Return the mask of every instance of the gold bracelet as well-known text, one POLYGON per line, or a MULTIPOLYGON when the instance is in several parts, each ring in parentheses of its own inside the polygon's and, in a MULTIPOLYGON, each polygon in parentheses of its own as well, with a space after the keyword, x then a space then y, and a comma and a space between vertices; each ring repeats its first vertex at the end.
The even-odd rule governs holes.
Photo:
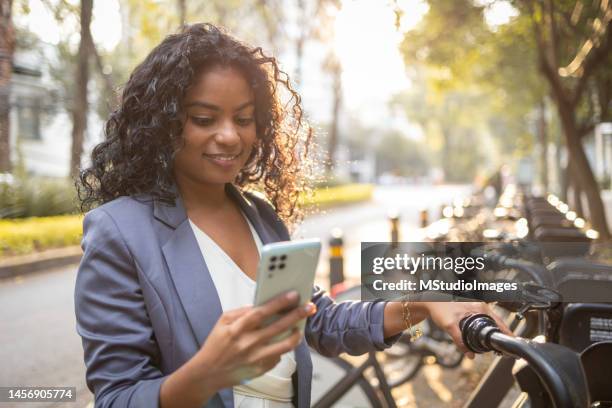
POLYGON ((406 300, 401 302, 402 308, 402 315, 405 325, 406 325, 405 330, 408 330, 410 337, 410 341, 414 341, 421 337, 423 333, 421 329, 417 326, 413 332, 412 328, 411 315, 409 306, 410 302, 406 300))

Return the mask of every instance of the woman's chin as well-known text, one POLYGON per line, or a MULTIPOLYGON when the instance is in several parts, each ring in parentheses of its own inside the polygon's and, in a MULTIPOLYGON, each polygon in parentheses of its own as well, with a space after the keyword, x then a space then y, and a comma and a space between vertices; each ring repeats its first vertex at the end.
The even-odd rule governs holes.
POLYGON ((214 185, 212 184, 224 185, 228 183, 233 183, 236 179, 239 173, 240 172, 215 172, 209 171, 206 175, 198 180, 203 184, 214 185))

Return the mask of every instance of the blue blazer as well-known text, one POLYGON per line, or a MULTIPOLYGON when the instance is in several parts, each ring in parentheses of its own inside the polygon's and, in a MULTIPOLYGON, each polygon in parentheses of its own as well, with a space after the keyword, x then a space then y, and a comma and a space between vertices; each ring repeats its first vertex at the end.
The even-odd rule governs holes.
MULTIPOLYGON (((181 198, 172 206, 146 196, 119 197, 87 213, 84 219, 82 247, 84 252, 78 271, 75 290, 76 329, 82 338, 88 388, 95 393, 95 407, 159 407, 159 388, 165 378, 185 363, 199 350, 222 313, 218 295, 190 225, 181 198)), ((304 339, 295 350, 297 369, 293 379, 295 392, 294 405, 300 408, 310 407, 312 365, 307 344, 323 355, 332 356, 345 352, 355 355, 362 354, 372 349, 385 349, 396 339, 383 339, 383 303, 351 302, 336 304, 319 289, 315 288, 312 300, 317 306, 317 313, 308 319, 304 339)), ((267 202, 228 184, 226 189, 249 219, 264 244, 290 239, 287 229, 267 202)), ((219 391, 205 406, 233 408, 233 388, 219 391)))

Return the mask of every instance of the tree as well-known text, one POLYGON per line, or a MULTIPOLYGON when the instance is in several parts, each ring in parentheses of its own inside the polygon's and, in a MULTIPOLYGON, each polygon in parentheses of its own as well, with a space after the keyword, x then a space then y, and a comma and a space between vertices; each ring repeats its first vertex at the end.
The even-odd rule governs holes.
POLYGON ((381 139, 376 148, 377 175, 389 172, 399 176, 408 176, 410 177, 427 175, 429 164, 427 154, 422 144, 410 139, 395 131, 391 131, 382 135, 381 139))
POLYGON ((187 18, 187 7, 186 0, 177 0, 177 4, 179 21, 179 25, 183 25, 186 24, 187 18))
POLYGON ((80 170, 81 160, 83 152, 84 137, 87 126, 88 99, 87 92, 89 77, 89 64, 92 41, 90 27, 92 15, 93 0, 81 0, 80 15, 80 40, 76 73, 76 81, 75 92, 72 109, 71 108, 73 126, 72 129, 72 140, 70 173, 73 178, 77 176, 80 170))
POLYGON ((330 53, 324 65, 324 69, 330 73, 332 77, 332 115, 327 150, 327 159, 325 162, 325 167, 328 174, 333 170, 339 138, 339 129, 340 111, 342 100, 342 83, 341 79, 342 69, 340 62, 334 53, 330 53))
POLYGON ((517 3, 523 14, 530 18, 536 43, 540 71, 550 87, 550 91, 558 112, 571 164, 569 168, 587 198, 591 223, 605 241, 610 238, 605 212, 598 185, 584 150, 582 139, 592 131, 598 118, 609 116, 610 94, 609 85, 610 65, 604 65, 609 62, 612 49, 612 5, 606 0, 590 2, 555 2, 551 0, 522 0, 517 3), (603 91, 594 95, 601 97, 599 114, 595 116, 588 90, 589 86, 599 79, 604 81, 603 91))
MULTIPOLYGON (((524 116, 525 111, 542 112, 541 105, 548 94, 557 111, 570 160, 568 179, 574 180, 574 191, 582 190, 587 198, 591 222, 604 240, 609 238, 605 213, 597 185, 582 145, 582 139, 591 132, 596 122, 610 116, 611 46, 611 34, 612 7, 609 1, 593 1, 513 0, 519 14, 508 23, 497 29, 488 27, 483 18, 485 7, 468 0, 447 1, 441 0, 429 0, 430 9, 418 30, 407 35, 403 50, 407 56, 413 56, 438 69, 445 75, 437 82, 448 89, 459 84, 492 85, 500 91, 494 101, 504 102, 501 106, 507 110, 506 118, 524 116)), ((542 121, 539 127, 543 133, 547 127, 542 121)), ((545 140, 544 134, 540 134, 540 139, 545 140)))
POLYGON ((489 31, 484 22, 482 8, 474 7, 471 0, 459 0, 451 2, 443 0, 431 0, 429 10, 415 30, 407 32, 401 45, 401 50, 413 84, 413 90, 396 98, 395 102, 403 106, 406 116, 420 124, 438 157, 437 161, 443 170, 446 180, 464 182, 488 165, 486 160, 496 156, 496 152, 489 151, 487 157, 481 154, 480 148, 484 147, 487 134, 497 134, 501 152, 507 151, 515 146, 523 129, 515 125, 508 127, 503 119, 502 109, 496 109, 505 94, 498 92, 496 86, 485 87, 481 77, 489 77, 484 72, 483 56, 489 31))
POLYGON ((15 47, 15 32, 12 20, 12 0, 0 0, 0 172, 7 172, 11 170, 10 153, 10 84, 12 72, 14 45, 15 47))
POLYGON ((391 102, 392 106, 403 111, 406 117, 420 125, 425 134, 425 138, 436 158, 435 163, 440 166, 447 181, 469 181, 484 167, 488 167, 487 159, 491 159, 493 152, 489 152, 489 157, 485 157, 482 153, 487 126, 498 127, 494 120, 500 119, 490 111, 491 104, 488 96, 476 89, 465 89, 455 86, 451 89, 445 88, 443 92, 436 88, 436 79, 427 78, 431 73, 427 68, 413 63, 408 73, 413 84, 411 89, 395 96, 391 102))

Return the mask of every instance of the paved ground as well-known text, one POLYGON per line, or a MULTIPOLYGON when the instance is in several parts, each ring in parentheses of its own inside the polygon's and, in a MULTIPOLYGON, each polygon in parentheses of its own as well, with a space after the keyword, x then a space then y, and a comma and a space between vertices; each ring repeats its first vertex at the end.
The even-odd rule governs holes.
MULTIPOLYGON (((73 386, 77 388, 77 404, 70 403, 46 405, 56 407, 84 407, 92 398, 85 384, 81 342, 75 331, 75 323, 73 301, 73 292, 75 277, 75 266, 39 274, 16 278, 0 282, 0 359, 0 386, 73 386)), ((20 403, 16 404, 0 403, 1 408, 7 406, 24 407, 42 407, 41 403, 20 403)))
MULTIPOLYGON (((75 322, 73 308, 73 291, 76 266, 0 282, 0 362, 0 386, 75 386, 77 390, 77 403, 48 405, 55 407, 85 407, 91 400, 91 395, 85 386, 81 342, 75 331, 75 322)), ((448 186, 431 187, 425 186, 412 186, 403 188, 381 187, 376 190, 374 200, 369 203, 345 207, 310 216, 295 233, 295 237, 318 237, 326 241, 332 228, 339 227, 344 230, 346 243, 347 276, 359 277, 359 241, 389 240, 389 226, 386 216, 389 210, 396 209, 402 217, 402 237, 407 240, 417 232, 419 210, 427 208, 437 215, 441 203, 450 203, 454 197, 468 193, 466 187, 448 186)), ((450 371, 439 370, 437 366, 427 367, 413 383, 398 389, 396 397, 402 407, 437 407, 456 406, 472 385, 465 380, 472 378, 474 370, 469 365, 461 369, 450 371)), ((319 280, 326 282, 326 249, 320 266, 319 280)), ((0 407, 39 407, 43 405, 31 403, 7 404, 0 403, 0 407)))

